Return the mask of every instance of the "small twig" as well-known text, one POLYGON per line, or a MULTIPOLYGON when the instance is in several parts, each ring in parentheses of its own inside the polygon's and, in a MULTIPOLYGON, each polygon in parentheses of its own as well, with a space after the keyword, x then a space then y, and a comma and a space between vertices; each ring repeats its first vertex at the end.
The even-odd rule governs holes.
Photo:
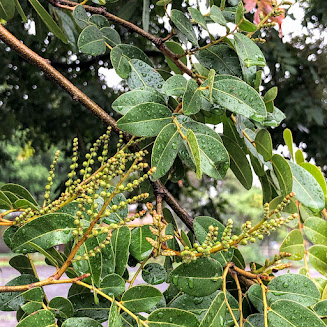
POLYGON ((243 310, 242 312, 243 306, 243 296, 242 291, 238 277, 237 273, 234 271, 233 270, 231 274, 235 282, 237 287, 238 293, 239 306, 240 316, 240 327, 243 327, 243 310))
POLYGON ((145 259, 144 259, 140 265, 140 266, 133 277, 130 282, 130 284, 128 288, 131 288, 133 285, 137 277, 142 270, 145 265, 150 258, 152 257, 152 253, 145 259))
POLYGON ((264 308, 264 321, 265 327, 268 327, 268 308, 266 294, 267 289, 266 288, 262 281, 259 278, 258 281, 261 287, 262 291, 263 300, 264 308))

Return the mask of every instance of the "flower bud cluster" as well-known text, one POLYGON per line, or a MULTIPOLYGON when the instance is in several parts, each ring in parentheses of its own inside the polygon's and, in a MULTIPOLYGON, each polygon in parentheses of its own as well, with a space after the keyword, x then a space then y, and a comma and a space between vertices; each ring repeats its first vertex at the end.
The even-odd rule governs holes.
POLYGON ((78 138, 74 138, 73 143, 73 153, 72 162, 70 166, 70 173, 68 173, 68 179, 65 184, 67 188, 67 191, 71 191, 73 190, 73 186, 72 188, 74 178, 76 175, 76 171, 75 171, 78 167, 78 138))
POLYGON ((60 153, 59 149, 55 154, 54 159, 51 165, 50 164, 50 169, 49 173, 48 182, 45 188, 44 202, 45 204, 49 204, 50 202, 50 191, 51 187, 53 184, 53 179, 55 175, 54 173, 55 167, 55 166, 57 163, 60 153))

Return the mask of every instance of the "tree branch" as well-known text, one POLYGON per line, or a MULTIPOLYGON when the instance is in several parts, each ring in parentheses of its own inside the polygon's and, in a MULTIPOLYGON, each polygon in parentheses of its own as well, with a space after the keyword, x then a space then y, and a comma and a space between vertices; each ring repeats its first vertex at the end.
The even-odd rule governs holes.
MULTIPOLYGON (((57 84, 72 96, 73 100, 80 102, 83 106, 89 110, 107 125, 112 127, 112 130, 119 135, 120 130, 117 126, 116 121, 98 105, 74 85, 52 66, 48 61, 37 54, 21 42, 0 24, 0 39, 7 45, 27 61, 37 67, 46 74, 46 76, 57 84)), ((163 195, 163 197, 167 203, 190 230, 193 230, 193 218, 180 205, 174 197, 160 181, 151 182, 156 195, 159 190, 163 195)), ((125 132, 124 133, 125 140, 130 140, 131 135, 125 132)), ((139 151, 134 146, 133 151, 139 151)))

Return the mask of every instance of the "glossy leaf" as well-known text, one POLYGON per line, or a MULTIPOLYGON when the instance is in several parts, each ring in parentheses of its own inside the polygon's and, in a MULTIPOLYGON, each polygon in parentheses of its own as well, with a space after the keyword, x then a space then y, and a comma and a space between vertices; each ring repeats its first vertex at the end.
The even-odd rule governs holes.
MULTIPOLYGON (((24 23, 27 23, 28 21, 26 16, 19 2, 19 0, 14 0, 16 8, 22 19, 24 23)), ((0 12, 0 17, 2 17, 1 13, 0 12)), ((2 7, 0 3, 0 8, 2 7)), ((5 2, 4 0, 3 2, 5 2)), ((1 12, 1 8, 0 10, 1 12)))
POLYGON ((173 9, 171 12, 171 17, 170 15, 171 20, 179 31, 185 36, 187 40, 191 42, 194 46, 199 47, 198 43, 197 38, 193 29, 193 27, 191 23, 188 18, 187 19, 183 12, 179 11, 180 10, 173 9))
POLYGON ((275 277, 268 285, 267 299, 270 305, 276 301, 281 300, 289 300, 294 301, 304 306, 308 307, 313 305, 320 300, 320 293, 317 287, 313 281, 309 278, 303 275, 297 274, 286 274, 275 277))
POLYGON ((254 284, 248 289, 247 294, 248 297, 252 304, 257 310, 259 313, 263 313, 264 312, 264 308, 262 291, 261 286, 258 284, 254 284))
POLYGON ((327 259, 326 255, 327 251, 327 246, 323 245, 314 245, 309 249, 308 253, 310 262, 313 267, 320 273, 326 277, 327 277, 327 259))
POLYGON ((223 26, 227 26, 227 22, 225 18, 222 13, 221 9, 218 7, 214 5, 210 8, 210 17, 214 22, 219 24, 223 26))
POLYGON ((269 132, 265 129, 260 129, 257 133, 255 139, 256 148, 259 154, 260 153, 263 157, 266 162, 272 158, 272 149, 273 149, 271 136, 269 132))
POLYGON ((100 284, 101 291, 110 296, 115 295, 113 296, 118 296, 124 292, 125 290, 125 282, 123 278, 120 275, 116 274, 110 274, 105 276, 102 280, 100 284))
POLYGON ((296 163, 300 165, 305 162, 304 156, 302 151, 303 150, 299 149, 295 152, 295 157, 296 163))
POLYGON ((201 101, 202 103, 201 96, 201 92, 198 88, 198 86, 196 82, 192 79, 191 79, 187 81, 187 84, 185 92, 183 98, 182 109, 183 107, 183 113, 186 115, 190 115, 195 114, 200 111, 201 107, 201 101))
POLYGON ((263 121, 267 115, 266 108, 262 99, 258 93, 250 86, 246 83, 240 80, 234 78, 232 79, 227 78, 215 82, 213 88, 213 95, 214 103, 218 104, 226 109, 256 121, 263 121))
POLYGON ((152 175, 152 179, 155 180, 165 175, 173 164, 182 143, 182 138, 176 127, 175 123, 170 123, 163 128, 156 139, 153 148, 151 162, 151 167, 156 167, 156 172, 152 175))
POLYGON ((123 226, 118 229, 115 229, 112 234, 111 243, 110 243, 114 253, 115 261, 115 273, 121 276, 122 276, 126 268, 127 262, 128 262, 129 252, 129 248, 131 240, 131 233, 128 227, 127 226, 123 226))
POLYGON ((148 319, 149 323, 149 327, 198 327, 199 323, 195 315, 189 312, 182 310, 174 308, 163 308, 156 310, 149 315, 148 319))
POLYGON ((262 314, 253 314, 249 316, 248 316, 245 322, 244 323, 244 327, 253 327, 264 326, 264 315, 262 314))
MULTIPOLYGON (((165 44, 169 50, 178 55, 182 55, 185 54, 185 51, 180 44, 174 41, 166 41, 165 44)), ((165 58, 169 67, 177 74, 181 74, 182 73, 178 67, 176 65, 169 57, 165 56, 165 58)), ((187 65, 187 60, 186 56, 184 56, 180 58, 181 62, 185 65, 187 65)))
POLYGON ((194 133, 191 129, 188 129, 187 132, 187 139, 188 149, 191 157, 196 167, 196 175, 198 179, 202 179, 201 163, 200 150, 198 142, 196 137, 194 133))
POLYGON ((226 307, 225 296, 223 292, 219 292, 211 304, 202 321, 201 322, 200 327, 220 327, 224 326, 225 319, 226 313, 226 307))
POLYGON ((314 212, 319 212, 324 208, 325 204, 325 199, 323 191, 318 183, 314 177, 310 173, 300 166, 292 162, 289 162, 291 167, 293 176, 293 190, 296 195, 296 199, 314 212))
POLYGON ((230 167, 236 177, 240 182, 247 190, 251 189, 253 180, 252 170, 245 153, 241 147, 235 142, 227 136, 222 136, 223 141, 226 148, 229 154, 230 158, 230 167))
POLYGON ((15 11, 15 3, 11 0, 0 0, 0 18, 1 18, 7 21, 14 17, 15 11))
POLYGON ((148 256, 152 251, 152 245, 146 240, 146 236, 154 239, 155 237, 151 232, 149 228, 149 226, 145 225, 145 226, 134 228, 131 233, 131 237, 130 252, 138 261, 141 261, 147 258, 148 256))
POLYGON ((319 317, 307 308, 298 303, 292 301, 286 300, 280 300, 273 303, 270 308, 268 312, 268 321, 269 325, 273 326, 286 327, 294 327, 292 326, 301 327, 313 326, 318 327, 324 327, 325 325, 319 317))
POLYGON ((186 89, 187 80, 182 76, 180 75, 175 75, 166 80, 162 88, 161 92, 169 96, 175 96, 179 97, 183 95, 186 89))
POLYGON ((236 33, 234 37, 235 43, 235 48, 238 55, 241 61, 243 61, 246 67, 256 66, 265 66, 266 64, 265 58, 260 49, 250 38, 245 35, 240 33, 236 33))
POLYGON ((281 195, 284 196, 288 195, 293 189, 293 178, 292 171, 290 167, 289 162, 287 161, 281 156, 277 154, 274 154, 272 158, 272 162, 274 171, 278 180, 279 187, 281 192, 281 195))
POLYGON ((18 323, 16 327, 29 327, 33 326, 42 327, 51 327, 55 326, 55 318, 51 311, 47 310, 41 310, 36 312, 35 312, 31 315, 30 315, 23 319, 18 323))
POLYGON ((108 322, 108 326, 113 327, 123 327, 123 325, 121 317, 119 312, 118 307, 115 302, 113 302, 110 309, 109 317, 108 322))
POLYGON ((88 16, 86 12, 86 11, 82 5, 78 5, 74 8, 73 15, 74 19, 76 23, 80 28, 84 29, 88 24, 88 16))
POLYGON ((101 32, 97 26, 93 25, 89 25, 82 31, 78 39, 78 46, 80 51, 86 54, 90 55, 95 56, 103 54, 106 50, 106 46, 101 32))
POLYGON ((176 285, 178 289, 188 294, 196 296, 203 296, 211 294, 219 288, 221 284, 222 268, 220 264, 216 260, 209 258, 198 258, 197 260, 190 263, 189 264, 183 263, 172 271, 169 278, 176 285))
POLYGON ((9 260, 9 264, 14 268, 20 272, 21 274, 25 274, 34 275, 34 271, 29 260, 27 256, 22 255, 18 255, 13 257, 9 260))
POLYGON ((157 263, 150 263, 146 265, 145 265, 142 270, 142 277, 145 282, 149 284, 155 285, 160 284, 166 281, 167 277, 167 273, 164 267, 161 265, 157 263))
POLYGON ((244 17, 244 8, 243 3, 241 0, 238 4, 235 17, 235 24, 237 24, 242 31, 250 32, 254 32, 257 30, 257 26, 249 21, 244 17))
POLYGON ((288 128, 283 131, 283 135, 284 141, 286 145, 287 146, 290 153, 292 159, 294 158, 293 143, 293 139, 292 132, 288 128))
POLYGON ((32 220, 19 228, 13 236, 12 241, 13 246, 12 250, 17 253, 22 252, 24 253, 29 252, 35 252, 35 249, 28 242, 32 242, 44 249, 46 249, 59 244, 64 244, 73 239, 73 231, 76 227, 74 224, 74 217, 70 215, 61 213, 53 213, 44 215, 32 220))
POLYGON ((112 49, 110 54, 110 58, 113 66, 117 74, 122 78, 128 78, 131 70, 131 65, 130 67, 129 61, 133 59, 138 59, 152 66, 152 64, 150 60, 142 50, 135 46, 126 44, 119 44, 112 49))
POLYGON ((48 305, 49 309, 55 314, 62 318, 64 318, 66 319, 72 316, 73 316, 74 312, 72 304, 69 300, 63 297, 55 297, 51 299, 48 305))
POLYGON ((327 317, 327 300, 323 300, 318 302, 313 306, 313 311, 320 317, 327 317))
POLYGON ((303 226, 305 234, 310 241, 315 244, 327 245, 327 221, 317 217, 311 217, 306 219, 303 226))
POLYGON ((150 102, 155 103, 165 104, 165 100, 159 92, 153 88, 147 87, 137 89, 124 93, 117 98, 112 104, 112 108, 117 112, 124 115, 131 109, 137 105, 144 103, 150 102))
POLYGON ((164 127, 172 121, 172 114, 170 110, 165 106, 161 104, 155 103, 143 103, 134 107, 127 112, 125 116, 118 120, 117 125, 119 128, 134 135, 139 136, 144 136, 149 137, 158 135, 161 130, 164 127))
POLYGON ((220 44, 222 45, 214 45, 206 49, 201 50, 196 53, 196 57, 200 63, 200 64, 209 69, 214 69, 217 74, 228 74, 237 76, 241 76, 242 74, 239 59, 237 55, 233 49, 226 45, 220 44))
POLYGON ((93 319, 86 317, 82 317, 80 318, 70 318, 64 321, 64 322, 62 325, 62 327, 102 327, 102 325, 97 321, 93 319))
POLYGON ((133 312, 146 312, 152 309, 162 298, 162 293, 156 288, 152 286, 146 285, 139 285, 128 289, 124 294, 122 298, 122 303, 125 307, 133 312))
POLYGON ((19 198, 25 199, 32 203, 34 205, 38 207, 38 203, 36 201, 27 189, 20 185, 16 184, 8 183, 10 184, 5 184, 0 188, 2 192, 10 192, 14 194, 19 198))
MULTIPOLYGON (((109 44, 110 46, 114 47, 122 42, 120 36, 116 30, 110 27, 104 27, 100 29, 100 31, 105 42, 109 44)), ((104 16, 99 16, 102 17, 104 16)))
POLYGON ((287 259, 292 260, 299 260, 303 259, 305 252, 305 250, 303 242, 303 237, 301 231, 297 229, 294 229, 287 235, 282 244, 280 248, 280 252, 284 252, 289 253, 292 255, 287 259))
POLYGON ((325 196, 326 196, 327 192, 326 180, 320 169, 316 166, 310 163, 304 162, 300 164, 300 166, 309 172, 316 180, 319 184, 325 196))
MULTIPOLYGON (((113 212, 108 216, 104 217, 103 221, 108 224, 113 223, 119 223, 126 219, 128 215, 128 208, 126 207, 122 207, 124 208, 119 208, 117 211, 113 212)), ((121 193, 114 196, 114 197, 107 207, 109 210, 114 205, 118 206, 121 202, 126 201, 126 197, 121 193)), ((114 187, 110 187, 107 192, 112 192, 114 191, 114 187)))
POLYGON ((203 28, 208 31, 208 27, 207 27, 205 19, 201 12, 197 9, 192 7, 188 7, 188 10, 193 20, 203 28))

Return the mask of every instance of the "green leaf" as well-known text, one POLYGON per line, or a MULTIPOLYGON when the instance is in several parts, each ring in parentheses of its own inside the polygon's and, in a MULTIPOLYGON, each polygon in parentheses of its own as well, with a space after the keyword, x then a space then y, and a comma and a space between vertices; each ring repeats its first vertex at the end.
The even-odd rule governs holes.
POLYGON ((304 163, 305 163, 305 161, 303 153, 301 149, 298 149, 295 153, 295 157, 296 163, 300 165, 304 163))
POLYGON ((224 325, 226 313, 226 309, 225 296, 223 292, 219 292, 213 301, 205 315, 199 327, 223 327, 224 325))
MULTIPOLYGON (((185 54, 185 51, 180 44, 174 41, 166 41, 165 44, 169 50, 178 55, 182 55, 185 54)), ((181 74, 182 73, 178 67, 176 65, 169 57, 165 56, 165 58, 169 67, 171 68, 171 70, 177 74, 181 74)), ((184 56, 178 59, 185 65, 187 65, 187 60, 186 56, 184 56)))
POLYGON ((273 87, 269 89, 265 94, 263 98, 263 99, 265 103, 267 102, 274 101, 276 98, 278 93, 278 89, 277 87, 273 87))
POLYGON ((161 265, 157 263, 150 263, 146 265, 145 265, 142 270, 142 277, 145 282, 149 284, 155 285, 160 284, 165 282, 167 278, 167 273, 164 267, 161 265))
POLYGON ((63 297, 55 297, 51 299, 48 305, 49 308, 52 312, 53 310, 57 317, 58 316, 66 319, 72 316, 73 316, 74 312, 72 304, 69 300, 63 297))
POLYGON ((7 21, 14 17, 15 11, 15 3, 11 0, 0 0, 0 18, 1 18, 7 21))
POLYGON ((195 114, 200 111, 201 107, 202 100, 201 99, 201 91, 199 91, 197 83, 192 79, 191 79, 187 81, 186 91, 185 89, 185 91, 182 104, 183 112, 186 115, 190 115, 195 114))
POLYGON ((70 215, 61 213, 50 213, 34 219, 22 226, 15 232, 12 239, 12 251, 19 253, 36 252, 33 246, 29 245, 29 242, 33 242, 42 248, 47 249, 59 244, 64 244, 73 239, 72 231, 76 229, 74 222, 74 217, 70 215))
POLYGON ((309 163, 304 162, 300 164, 300 166, 309 172, 316 180, 319 184, 325 196, 326 196, 327 192, 326 180, 320 169, 316 166, 310 163, 309 163))
POLYGON ((230 157, 230 167, 236 177, 244 187, 248 190, 252 188, 253 179, 252 170, 245 153, 241 147, 238 144, 228 137, 223 135, 222 139, 230 157))
POLYGON ((280 248, 280 252, 284 252, 292 254, 291 255, 291 256, 287 258, 290 260, 299 260, 303 259, 305 252, 305 250, 303 242, 303 237, 301 231, 297 229, 295 229, 290 232, 286 237, 283 242, 280 248))
POLYGON ((196 53, 196 57, 201 65, 209 69, 214 69, 217 74, 228 74, 238 76, 240 77, 242 74, 239 59, 237 55, 233 49, 226 45, 220 44, 222 45, 213 45, 206 49, 201 50, 196 53))
MULTIPOLYGON (((129 211, 127 205, 126 207, 120 208, 116 211, 111 213, 109 216, 105 216, 103 220, 104 222, 108 224, 113 223, 120 223, 125 220, 128 216, 129 211)), ((110 210, 113 205, 117 205, 118 206, 121 202, 126 201, 126 197, 121 193, 116 195, 115 195, 111 202, 109 204, 107 208, 110 210)), ((115 187, 111 187, 107 190, 110 192, 114 192, 115 187)))
POLYGON ((212 102, 212 93, 214 81, 215 75, 216 73, 214 69, 210 69, 208 76, 208 84, 209 96, 209 100, 211 104, 212 102))
POLYGON ((326 277, 327 277, 327 259, 326 255, 327 251, 327 246, 323 245, 314 245, 308 250, 309 258, 310 262, 315 269, 320 273, 326 277))
POLYGON ((186 311, 174 308, 162 308, 156 310, 149 315, 148 320, 149 327, 199 327, 199 322, 194 314, 186 311))
POLYGON ((235 48, 238 55, 241 61, 243 61, 246 67, 256 66, 265 66, 266 64, 265 58, 260 49, 252 40, 245 35, 240 33, 236 33, 234 37, 235 43, 235 48))
POLYGON ((156 170, 152 176, 152 180, 156 180, 166 174, 173 164, 182 143, 182 138, 176 127, 175 123, 170 123, 163 128, 156 139, 153 147, 151 161, 151 166, 156 168, 156 170))
POLYGON ((305 327, 309 326, 322 327, 326 327, 322 320, 315 314, 310 310, 302 305, 292 301, 286 300, 280 300, 273 303, 268 312, 268 320, 269 326, 290 327, 305 327))
POLYGON ((244 323, 244 327, 253 327, 264 326, 264 316, 263 314, 259 314, 255 313, 257 314, 253 314, 249 316, 248 316, 244 323))
POLYGON ((227 26, 227 22, 220 9, 220 8, 214 5, 213 5, 210 10, 210 17, 214 22, 219 24, 223 26, 227 26))
POLYGON ((147 32, 149 31, 150 13, 150 1, 148 0, 143 0, 143 4, 142 19, 142 24, 143 30, 147 32))
POLYGON ((153 234, 151 232, 149 228, 149 226, 145 225, 145 226, 134 228, 131 233, 131 237, 130 252, 138 261, 142 261, 147 258, 152 251, 152 246, 146 239, 146 237, 155 238, 153 234))
MULTIPOLYGON (((114 47, 121 43, 121 39, 120 36, 116 30, 110 27, 104 27, 100 29, 100 31, 105 42, 109 44, 110 46, 114 47)), ((99 16, 102 17, 104 16, 99 16)))
POLYGON ((287 195, 292 191, 293 187, 293 178, 292 171, 290 167, 289 162, 287 161, 281 156, 277 154, 274 154, 272 158, 272 162, 274 171, 278 180, 279 186, 281 193, 282 197, 287 195))
POLYGON ((101 291, 106 294, 110 296, 112 296, 112 295, 116 297, 122 294, 125 290, 125 282, 123 278, 119 275, 114 273, 115 274, 110 274, 105 276, 101 282, 100 285, 101 291))
POLYGON ((319 301, 320 297, 320 292, 314 282, 309 278, 303 275, 297 274, 286 274, 275 277, 268 285, 267 299, 270 305, 274 302, 278 300, 289 300, 294 301, 306 307, 312 306, 319 301))
POLYGON ((133 59, 129 61, 131 67, 131 71, 129 76, 128 83, 130 88, 133 89, 147 86, 152 87, 160 91, 164 83, 164 79, 162 77, 158 72, 145 62, 138 59, 133 59))
POLYGON ((131 109, 137 105, 148 102, 152 102, 156 103, 165 104, 165 100, 163 97, 156 89, 148 87, 137 89, 124 93, 117 98, 112 104, 112 108, 117 112, 124 115, 131 109))
POLYGON ((70 318, 64 321, 64 322, 62 325, 62 327, 102 327, 102 325, 97 321, 93 319, 85 317, 81 317, 83 318, 70 318))
POLYGON ((113 66, 117 74, 122 78, 128 78, 131 70, 130 66, 129 61, 133 59, 138 59, 146 63, 151 66, 153 65, 150 60, 142 50, 135 46, 131 45, 123 44, 119 44, 112 49, 110 54, 110 58, 113 66))
POLYGON ((303 226, 305 234, 310 241, 315 244, 327 245, 327 221, 317 217, 311 217, 306 219, 303 226))
POLYGON ((267 115, 266 108, 262 99, 258 93, 250 86, 246 83, 239 79, 233 78, 228 77, 230 76, 224 76, 224 78, 215 82, 213 88, 213 98, 215 103, 233 112, 254 120, 257 121, 262 121, 266 119, 267 115))
POLYGON ((25 274, 34 275, 34 271, 28 258, 29 257, 27 257, 23 255, 18 255, 13 257, 9 260, 9 264, 14 268, 20 272, 21 274, 25 274))
POLYGON ((10 192, 14 194, 19 198, 25 199, 32 203, 34 205, 38 207, 38 203, 36 201, 27 189, 21 186, 22 185, 15 184, 9 183, 11 184, 6 184, 1 187, 1 191, 4 192, 10 192))
MULTIPOLYGON (((27 23, 28 21, 26 16, 19 2, 19 0, 14 0, 16 8, 22 19, 24 23, 27 23)), ((0 4, 0 8, 1 8, 1 4, 0 4)), ((0 12, 0 16, 2 16, 1 14, 0 12)), ((0 2, 1 3, 1 0, 0 2)), ((0 10, 1 12, 1 9, 0 10)))
POLYGON ((112 234, 111 243, 112 248, 114 253, 115 261, 115 271, 118 275, 122 276, 126 268, 127 262, 128 262, 129 252, 129 247, 131 239, 131 233, 128 227, 127 226, 123 226, 118 229, 115 229, 112 234))
POLYGON ((83 29, 78 39, 78 47, 81 52, 94 56, 100 55, 104 53, 105 53, 106 49, 105 41, 104 40, 101 32, 98 27, 94 25, 90 25, 83 29))
POLYGON ((176 285, 179 290, 191 295, 198 296, 202 296, 209 295, 218 289, 221 285, 222 268, 220 264, 215 260, 210 258, 198 258, 197 260, 190 263, 183 263, 172 271, 170 274, 169 279, 176 285))
POLYGON ((88 16, 85 9, 84 10, 84 6, 80 5, 76 5, 74 9, 73 14, 74 19, 77 25, 82 29, 84 29, 88 24, 88 16))
POLYGON ((51 32, 64 43, 68 43, 67 39, 62 31, 50 15, 44 8, 40 3, 38 0, 28 0, 34 8, 37 13, 50 31, 51 32))
POLYGON ((238 4, 236 11, 235 20, 235 24, 238 25, 241 30, 248 32, 254 32, 257 30, 257 26, 249 21, 244 17, 244 8, 243 3, 241 0, 238 4))
POLYGON ((311 210, 316 213, 320 211, 324 208, 325 204, 325 199, 323 191, 320 186, 316 179, 306 170, 300 166, 292 162, 289 162, 292 170, 293 178, 293 190, 295 194, 296 199, 311 210))
POLYGON ((204 29, 208 31, 208 28, 204 17, 201 12, 197 9, 192 7, 188 7, 188 10, 193 20, 198 24, 204 29))
POLYGON ((170 15, 171 20, 179 31, 185 36, 187 40, 191 42, 194 46, 198 47, 199 46, 197 38, 193 29, 193 27, 191 23, 188 18, 184 15, 184 13, 178 10, 174 9, 171 12, 171 17, 170 15))
POLYGON ((252 304, 257 310, 259 313, 263 313, 264 312, 264 308, 262 291, 261 286, 258 284, 254 284, 248 289, 247 294, 248 297, 252 304))
POLYGON ((320 301, 313 306, 313 311, 320 317, 327 317, 327 300, 323 300, 321 301, 320 301))
POLYGON ((194 133, 191 129, 188 129, 187 132, 187 142, 190 155, 192 159, 195 164, 196 168, 196 175, 198 179, 202 179, 201 162, 200 151, 198 142, 196 137, 194 133))
POLYGON ((88 22, 89 24, 93 24, 97 26, 98 28, 109 27, 110 25, 109 21, 103 16, 102 15, 94 14, 88 18, 88 22))
POLYGON ((118 120, 117 125, 119 128, 134 135, 139 136, 144 136, 149 137, 158 135, 163 128, 172 121, 172 114, 168 107, 161 104, 155 103, 143 103, 134 107, 127 112, 125 116, 118 120))
POLYGON ((292 159, 294 159, 293 143, 293 139, 292 132, 288 128, 283 131, 283 135, 284 141, 286 145, 287 146, 290 153, 292 159))
POLYGON ((161 292, 156 288, 152 286, 146 285, 139 285, 128 289, 123 295, 122 299, 122 303, 125 307, 133 312, 146 312, 150 310, 161 300, 163 296, 161 292))
POLYGON ((33 326, 42 327, 54 327, 56 322, 55 319, 54 315, 48 310, 40 310, 28 316, 20 321, 17 325, 17 327, 29 327, 33 326))
POLYGON ((118 307, 115 302, 113 302, 110 309, 109 317, 108 322, 108 326, 113 327, 123 327, 123 325, 121 317, 119 312, 118 307))
POLYGON ((166 80, 162 88, 161 92, 169 96, 175 96, 179 97, 183 95, 186 89, 187 81, 183 76, 179 75, 173 75, 175 76, 171 76, 168 80, 166 80))
POLYGON ((269 132, 265 129, 260 129, 257 133, 255 139, 256 148, 258 152, 258 153, 262 155, 265 161, 269 161, 272 157, 272 149, 273 149, 271 136, 269 132))

